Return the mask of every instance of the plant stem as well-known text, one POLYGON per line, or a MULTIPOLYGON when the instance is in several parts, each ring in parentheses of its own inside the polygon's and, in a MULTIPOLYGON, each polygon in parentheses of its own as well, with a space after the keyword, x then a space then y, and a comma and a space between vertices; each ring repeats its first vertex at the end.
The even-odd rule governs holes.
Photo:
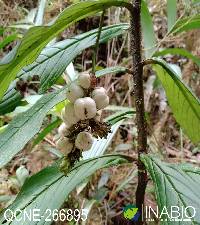
MULTIPOLYGON (((142 213, 143 209, 145 193, 148 179, 147 176, 147 172, 144 165, 140 159, 141 154, 147 154, 147 136, 146 123, 144 105, 143 77, 143 68, 141 52, 141 21, 140 17, 141 9, 141 0, 133 0, 133 9, 131 12, 131 26, 130 30, 131 34, 131 48, 133 60, 133 71, 134 91, 133 89, 134 94, 136 111, 136 121, 138 133, 138 144, 137 148, 138 156, 138 184, 136 192, 136 205, 142 213)), ((143 223, 141 215, 137 224, 142 225, 143 223)))
POLYGON ((100 20, 98 33, 96 42, 93 53, 92 67, 92 71, 94 75, 96 71, 95 70, 97 58, 97 55, 99 46, 99 42, 100 38, 103 25, 104 19, 105 11, 105 9, 102 13, 100 20))

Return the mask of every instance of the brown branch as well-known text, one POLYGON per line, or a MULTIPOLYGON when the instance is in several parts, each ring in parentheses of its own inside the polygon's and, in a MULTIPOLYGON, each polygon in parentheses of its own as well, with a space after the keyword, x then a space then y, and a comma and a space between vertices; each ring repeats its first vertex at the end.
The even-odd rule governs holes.
MULTIPOLYGON (((134 88, 133 92, 135 100, 136 114, 136 119, 138 134, 138 144, 137 148, 138 156, 138 184, 136 192, 136 205, 142 213, 144 202, 145 192, 148 180, 147 176, 147 172, 144 165, 140 159, 141 154, 147 153, 147 137, 146 124, 144 106, 144 102, 143 79, 143 66, 141 52, 141 22, 140 18, 141 8, 141 0, 133 0, 133 9, 131 12, 131 25, 130 29, 131 35, 131 48, 133 60, 133 72, 134 88)), ((141 215, 137 224, 142 225, 143 223, 141 215)))

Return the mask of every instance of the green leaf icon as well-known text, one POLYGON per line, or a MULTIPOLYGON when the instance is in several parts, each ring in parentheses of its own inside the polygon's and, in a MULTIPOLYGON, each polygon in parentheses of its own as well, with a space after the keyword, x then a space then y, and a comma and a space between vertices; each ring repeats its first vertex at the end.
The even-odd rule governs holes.
POLYGON ((138 208, 132 208, 134 207, 130 208, 129 207, 125 208, 124 212, 124 216, 125 218, 130 220, 133 219, 138 210, 138 208))

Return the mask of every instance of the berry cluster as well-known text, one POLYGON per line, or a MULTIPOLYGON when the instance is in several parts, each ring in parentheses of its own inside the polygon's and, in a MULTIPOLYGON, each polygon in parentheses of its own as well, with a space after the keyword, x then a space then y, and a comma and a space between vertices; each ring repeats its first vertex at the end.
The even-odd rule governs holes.
POLYGON ((75 82, 71 83, 67 91, 66 96, 70 103, 66 104, 61 113, 61 118, 63 122, 58 129, 59 137, 58 141, 56 143, 56 147, 66 156, 74 155, 78 151, 80 152, 79 157, 82 151, 90 150, 93 143, 93 136, 103 138, 101 137, 106 137, 110 129, 109 125, 100 121, 101 115, 101 110, 108 106, 109 102, 109 98, 106 91, 103 87, 96 87, 96 78, 88 73, 85 72, 81 74, 75 82))

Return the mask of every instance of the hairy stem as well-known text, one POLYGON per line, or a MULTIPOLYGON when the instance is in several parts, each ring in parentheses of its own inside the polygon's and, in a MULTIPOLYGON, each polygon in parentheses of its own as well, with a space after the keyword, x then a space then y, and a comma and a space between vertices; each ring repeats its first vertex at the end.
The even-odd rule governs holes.
MULTIPOLYGON (((133 0, 133 9, 131 12, 131 48, 133 60, 133 72, 134 88, 133 92, 134 92, 135 105, 136 109, 136 119, 138 134, 138 144, 137 148, 138 156, 138 184, 136 192, 136 205, 142 213, 144 203, 145 191, 147 184, 147 172, 144 165, 140 159, 141 154, 147 153, 147 136, 146 125, 144 105, 144 101, 143 80, 143 68, 141 52, 141 22, 140 18, 141 8, 141 0, 133 0)), ((142 217, 141 215, 137 224, 143 224, 142 217)))

